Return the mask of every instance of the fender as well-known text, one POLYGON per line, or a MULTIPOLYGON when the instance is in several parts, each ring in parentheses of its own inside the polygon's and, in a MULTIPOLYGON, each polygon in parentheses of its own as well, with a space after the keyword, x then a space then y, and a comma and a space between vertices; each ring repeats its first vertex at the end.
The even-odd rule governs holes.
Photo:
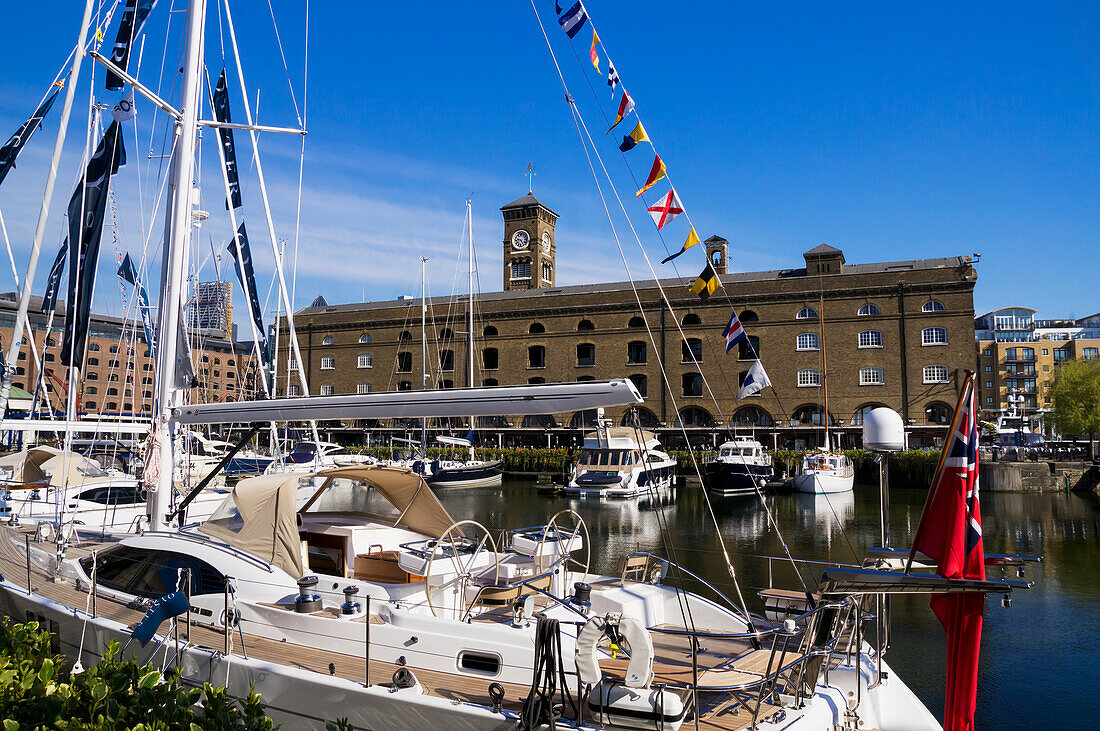
POLYGON ((651 635, 642 623, 632 617, 625 617, 618 613, 608 613, 603 616, 594 616, 589 619, 579 633, 576 641, 575 662, 579 678, 583 683, 596 684, 602 679, 602 672, 597 661, 597 647, 600 640, 608 634, 609 627, 616 629, 619 635, 630 647, 631 655, 626 674, 625 685, 631 688, 648 688, 651 679, 654 651, 651 635))

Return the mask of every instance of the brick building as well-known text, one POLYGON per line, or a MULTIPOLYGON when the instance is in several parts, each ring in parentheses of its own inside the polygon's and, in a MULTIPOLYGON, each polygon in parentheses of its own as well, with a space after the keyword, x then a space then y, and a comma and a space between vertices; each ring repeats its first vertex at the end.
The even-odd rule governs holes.
MULTIPOLYGON (((151 357, 139 321, 93 314, 91 318, 87 357, 83 365, 78 404, 79 413, 118 416, 151 416, 154 393, 155 360, 151 357)), ((192 356, 199 385, 191 391, 191 402, 250 399, 257 388, 250 343, 236 343, 228 340, 221 331, 204 331, 192 335, 192 356)), ((48 335, 46 331, 48 313, 40 313, 41 298, 33 297, 29 313, 36 351, 45 370, 45 396, 39 396, 44 409, 45 397, 55 412, 63 413, 66 407, 68 368, 62 364, 60 351, 64 328, 65 305, 59 302, 48 335)), ((35 358, 25 346, 19 353, 13 385, 33 393, 39 378, 35 358)), ((11 340, 17 307, 17 293, 0 293, 0 336, 5 351, 11 340)))
MULTIPOLYGON (((881 263, 847 264, 841 250, 824 244, 804 253, 804 266, 765 272, 726 273, 726 242, 715 235, 705 245, 725 288, 705 303, 688 291, 691 279, 661 280, 673 310, 664 305, 654 282, 636 282, 641 311, 627 282, 553 287, 556 214, 529 194, 504 208, 504 291, 482 295, 475 308, 475 386, 631 378, 647 400, 638 413, 643 424, 665 432, 666 442, 684 426, 707 442, 720 438, 727 425, 760 428, 776 446, 811 446, 823 443, 823 346, 827 346, 830 415, 845 446, 858 444, 863 412, 882 404, 900 411, 911 428, 913 444, 933 444, 947 427, 963 369, 974 367, 973 290, 977 276, 969 256, 881 263), (723 333, 732 305, 740 314, 776 389, 738 401, 737 389, 753 360, 748 347, 725 354, 723 333)), ((421 369, 420 300, 403 300, 311 307, 296 312, 295 320, 307 378, 313 394, 352 393, 419 388, 422 381, 441 388, 467 385, 466 303, 437 297, 429 301, 431 312, 450 312, 450 319, 435 317, 428 321, 428 369, 421 369)), ((548 443, 547 433, 574 436, 594 415, 577 413, 553 418, 483 418, 480 426, 499 435, 500 443, 548 443)), ((281 321, 279 395, 298 393, 288 378, 285 321, 281 321)), ((403 422, 356 425, 374 430, 411 428, 403 422)), ((609 413, 618 422, 624 413, 609 413)))

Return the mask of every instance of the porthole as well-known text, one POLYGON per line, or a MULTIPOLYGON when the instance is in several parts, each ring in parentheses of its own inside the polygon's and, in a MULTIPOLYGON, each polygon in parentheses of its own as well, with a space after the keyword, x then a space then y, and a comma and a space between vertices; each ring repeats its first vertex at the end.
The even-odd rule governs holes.
POLYGON ((499 655, 489 653, 469 651, 461 651, 458 655, 458 667, 461 671, 494 677, 500 673, 501 665, 501 659, 499 655))

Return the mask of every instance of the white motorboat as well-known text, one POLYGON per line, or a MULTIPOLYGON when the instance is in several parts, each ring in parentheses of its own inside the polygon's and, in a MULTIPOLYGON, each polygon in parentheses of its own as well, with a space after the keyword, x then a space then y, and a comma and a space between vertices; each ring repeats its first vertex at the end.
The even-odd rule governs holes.
POLYGON ((377 461, 368 455, 353 454, 341 445, 330 442, 310 441, 298 441, 284 458, 274 460, 265 470, 265 474, 281 474, 298 473, 303 474, 327 468, 373 464, 377 461))
POLYGON ((613 498, 631 498, 667 490, 672 486, 677 460, 660 449, 660 443, 652 432, 626 427, 612 427, 602 419, 598 419, 596 431, 586 435, 570 480, 563 490, 564 494, 584 497, 613 498))
POLYGON ((705 464, 705 488, 713 494, 722 497, 749 494, 754 494, 765 486, 773 477, 772 458, 765 452, 762 443, 749 437, 735 436, 735 438, 720 445, 717 456, 705 464))
POLYGON ((809 453, 805 456, 799 472, 793 479, 794 488, 799 492, 819 494, 852 491, 854 483, 854 465, 848 456, 839 452, 822 451, 809 453))

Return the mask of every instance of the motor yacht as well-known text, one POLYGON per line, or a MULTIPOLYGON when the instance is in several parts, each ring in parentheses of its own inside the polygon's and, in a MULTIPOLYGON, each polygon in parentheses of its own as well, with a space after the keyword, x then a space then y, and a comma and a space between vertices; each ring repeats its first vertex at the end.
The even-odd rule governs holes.
POLYGON ((717 456, 705 464, 705 488, 713 494, 722 497, 749 494, 754 494, 765 486, 773 477, 772 459, 764 450, 761 443, 749 437, 737 436, 733 440, 721 443, 717 456))
POLYGON ((659 441, 652 432, 626 427, 612 427, 600 418, 596 431, 585 435, 571 478, 562 490, 567 495, 604 498, 631 498, 668 489, 672 486, 677 460, 661 450, 659 441))

